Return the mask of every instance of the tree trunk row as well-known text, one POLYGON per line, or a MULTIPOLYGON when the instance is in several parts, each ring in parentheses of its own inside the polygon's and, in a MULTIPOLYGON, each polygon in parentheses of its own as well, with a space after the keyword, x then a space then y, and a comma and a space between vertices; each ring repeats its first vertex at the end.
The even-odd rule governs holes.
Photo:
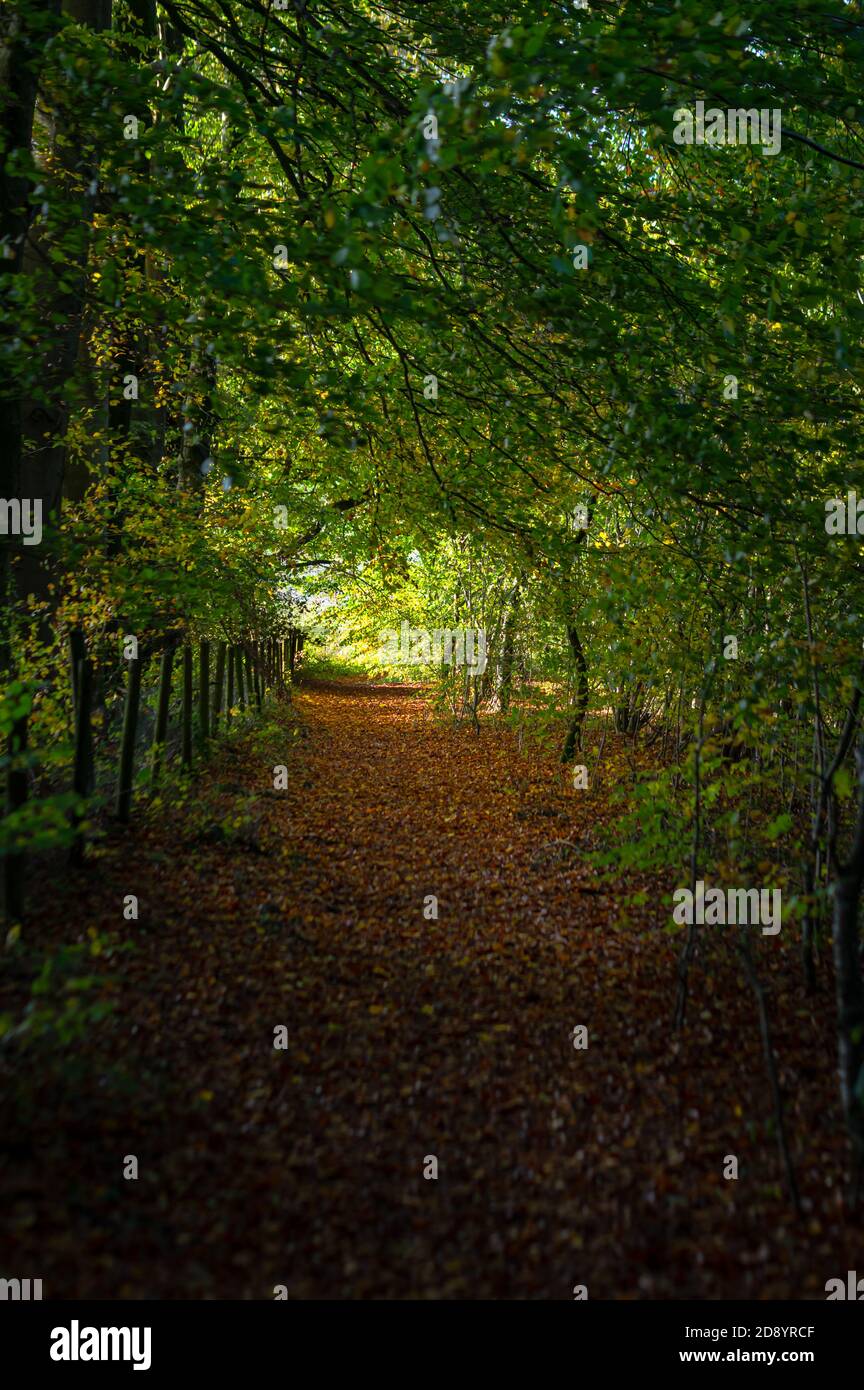
MULTIPOLYGON (((197 695, 192 646, 185 645, 182 652, 182 671, 180 733, 180 763, 185 770, 192 767, 194 748, 203 754, 211 738, 219 732, 221 718, 226 729, 235 713, 253 707, 260 711, 269 691, 284 693, 295 669, 297 655, 302 648, 302 635, 292 628, 286 638, 270 638, 234 644, 221 641, 216 645, 215 672, 211 680, 211 644, 206 640, 199 641, 197 695)), ((82 632, 74 628, 69 637, 71 683, 73 699, 73 789, 80 800, 74 814, 75 833, 70 855, 73 865, 83 863, 84 839, 79 829, 82 803, 95 791, 95 769, 92 725, 94 673, 82 632)), ((144 656, 127 659, 126 685, 114 807, 116 819, 124 825, 130 821, 134 794, 144 656)), ((162 775, 168 731, 176 647, 169 647, 161 653, 156 702, 156 714, 150 757, 150 786, 156 788, 162 775)), ((29 767, 28 744, 29 728, 27 715, 20 717, 8 740, 9 759, 6 783, 6 810, 10 815, 24 808, 28 798, 29 767)), ((25 852, 14 850, 6 855, 4 893, 6 916, 11 923, 21 918, 24 911, 25 852)))

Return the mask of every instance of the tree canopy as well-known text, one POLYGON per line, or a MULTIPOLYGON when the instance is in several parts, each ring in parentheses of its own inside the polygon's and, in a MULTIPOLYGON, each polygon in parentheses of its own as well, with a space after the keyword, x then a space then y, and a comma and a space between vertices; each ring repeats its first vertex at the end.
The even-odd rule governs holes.
POLYGON ((833 913, 844 1096, 853 1137, 864 1146, 864 991, 853 961, 864 860, 860 733, 864 503, 859 501, 864 228, 863 22, 851 3, 591 0, 420 3, 398 0, 8 0, 2 11, 2 289, 3 717, 11 774, 24 765, 39 794, 9 809, 2 842, 9 853, 70 835, 68 777, 75 727, 65 648, 76 632, 93 655, 106 717, 122 708, 122 638, 134 633, 148 658, 189 640, 240 642, 249 632, 335 634, 368 661, 384 629, 470 626, 487 632, 490 662, 464 685, 451 670, 427 670, 453 711, 525 720, 578 763, 610 711, 618 734, 642 742, 624 789, 618 867, 780 878, 812 983, 815 951, 833 913), (40 542, 15 527, 9 503, 39 505, 40 542))

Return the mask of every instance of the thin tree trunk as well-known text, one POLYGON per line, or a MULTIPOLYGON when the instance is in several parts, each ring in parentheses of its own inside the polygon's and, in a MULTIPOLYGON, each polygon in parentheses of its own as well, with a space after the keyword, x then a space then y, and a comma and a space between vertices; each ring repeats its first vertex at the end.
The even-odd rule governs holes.
POLYGON ((763 988, 758 978, 752 958, 751 944, 746 925, 739 933, 739 947, 745 973, 756 998, 764 1056, 771 1089, 776 1131, 779 1151, 785 1174, 788 1194, 797 1216, 802 1216, 800 1195, 786 1132, 783 1102, 763 988))
POLYGON ((521 580, 517 580, 511 592, 507 614, 505 619, 502 640, 501 677, 499 695, 499 704, 502 715, 509 711, 512 692, 512 681, 514 661, 516 628, 520 604, 521 590, 521 580))
POLYGON ((858 782, 858 803, 851 850, 845 862, 838 866, 833 885, 833 915, 832 932, 838 1041, 839 1078, 844 1110, 858 1170, 864 1160, 864 987, 859 956, 858 911, 864 877, 864 738, 856 751, 858 782))
POLYGON ((245 710, 245 691, 243 667, 244 661, 244 649, 241 643, 235 646, 235 665, 237 681, 238 697, 238 704, 241 712, 245 710))
POLYGON ((694 811, 690 861, 690 884, 691 900, 694 906, 693 921, 688 924, 686 940, 679 959, 678 972, 678 986, 673 1024, 678 1030, 684 1027, 689 986, 689 972, 696 949, 696 937, 695 904, 701 846, 701 758, 704 741, 704 722, 707 699, 707 690, 703 684, 700 700, 697 741, 694 756, 694 811))
POLYGON ((255 644, 250 644, 247 650, 247 663, 248 685, 250 700, 251 705, 253 692, 256 701, 257 707, 260 711, 261 705, 261 694, 257 666, 253 653, 256 649, 255 644))
MULTIPOLYGON (((28 717, 26 713, 16 721, 7 739, 7 752, 9 760, 7 779, 7 812, 12 815, 26 803, 28 794, 28 774, 26 764, 26 757, 28 741, 28 717)), ((7 920, 13 922, 21 918, 24 912, 25 855, 20 851, 12 851, 5 856, 5 901, 7 920)))
MULTIPOLYGON (((73 789, 77 796, 85 799, 92 791, 93 773, 91 715, 92 692, 91 669, 86 653, 80 656, 75 663, 76 670, 75 683, 75 734, 73 776, 73 789)), ((70 852, 70 862, 78 867, 83 862, 84 848, 83 837, 77 829, 77 824, 80 818, 77 809, 75 813, 76 833, 70 852)), ((80 639, 83 647, 83 636, 79 633, 80 639)))
MULTIPOLYGON (((57 215, 56 242, 37 225, 30 226, 24 257, 23 271, 32 279, 31 294, 38 302, 45 330, 38 383, 25 392, 21 404, 21 494, 40 504, 43 526, 59 521, 67 455, 66 436, 70 410, 67 385, 77 363, 87 284, 87 257, 95 206, 95 188, 101 151, 88 139, 86 127, 79 124, 73 90, 65 85, 59 92, 43 93, 37 106, 37 117, 52 146, 43 172, 57 215), (65 271, 60 277, 52 265, 53 255, 60 249, 65 271), (56 108, 48 104, 56 98, 56 108)), ((15 572, 19 602, 27 603, 31 594, 46 603, 45 611, 39 618, 40 634, 50 640, 50 615, 57 603, 52 584, 54 565, 50 548, 38 545, 22 547, 15 572)), ((66 0, 61 9, 77 25, 96 34, 111 24, 111 0, 66 0)))
POLYGON ((224 684, 226 653, 227 644, 223 641, 218 644, 217 651, 215 677, 213 697, 212 728, 214 736, 218 731, 219 719, 222 707, 222 699, 224 684))
POLYGON ((92 687, 90 663, 86 655, 79 658, 77 665, 75 714, 75 745, 73 771, 73 788, 77 795, 87 797, 93 789, 92 736, 91 721, 92 687))
POLYGON ((156 723, 152 747, 151 777, 154 784, 158 778, 168 729, 173 658, 173 648, 169 648, 162 653, 161 660, 156 723))
POLYGON ((124 823, 128 822, 132 798, 134 775, 134 760, 140 698, 142 661, 139 656, 128 662, 128 675, 116 803, 116 815, 118 820, 124 823))
POLYGON ((193 699, 193 658, 191 646, 186 644, 183 651, 182 735, 182 749, 181 758, 183 766, 187 768, 192 765, 192 721, 193 699))
POLYGON ((178 481, 178 491, 201 492, 204 476, 202 466, 211 455, 213 420, 213 397, 216 387, 217 371, 215 358, 205 347, 194 354, 186 389, 187 399, 178 481))
POLYGON ((566 764, 573 760, 577 751, 581 749, 583 727, 588 708, 589 694, 588 666, 578 631, 574 623, 567 623, 567 634, 578 674, 576 706, 562 753, 561 761, 566 764))
POLYGON ((209 664, 210 646, 209 641, 201 640, 199 644, 199 719, 200 741, 203 748, 209 738, 210 727, 209 723, 210 701, 209 676, 209 664))
POLYGON ((94 769, 91 718, 92 702, 92 676, 83 632, 77 627, 70 631, 69 637, 73 698, 73 716, 75 736, 75 767, 73 779, 77 791, 79 779, 83 787, 80 795, 89 795, 93 789, 94 779, 94 769), (78 743, 79 731, 78 709, 81 697, 80 678, 82 663, 86 664, 87 678, 87 717, 82 735, 83 741, 80 747, 78 743), (84 759, 83 764, 78 761, 84 759))

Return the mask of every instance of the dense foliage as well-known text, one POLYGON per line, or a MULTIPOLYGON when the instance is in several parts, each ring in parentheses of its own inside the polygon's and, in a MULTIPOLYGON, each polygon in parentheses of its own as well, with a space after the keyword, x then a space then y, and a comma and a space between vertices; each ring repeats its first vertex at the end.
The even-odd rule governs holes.
POLYGON ((864 229, 863 23, 843 0, 536 3, 289 0, 12 0, 2 8, 2 498, 42 500, 42 543, 4 535, 3 726, 11 774, 25 767, 36 795, 5 824, 3 848, 40 847, 67 833, 73 712, 66 652, 71 631, 82 633, 96 662, 107 729, 121 707, 124 636, 135 633, 148 659, 180 640, 229 639, 298 622, 369 666, 387 629, 472 627, 488 636, 485 671, 425 666, 445 708, 462 717, 501 716, 557 744, 593 776, 607 730, 627 739, 633 753, 611 865, 734 884, 783 886, 786 931, 801 933, 807 980, 833 929, 843 1094, 853 1138, 864 1145, 864 1001, 857 955, 857 914, 864 868, 864 753, 859 753, 862 676, 862 565, 857 506, 864 229), (782 119, 782 143, 680 143, 677 112, 700 101, 719 110, 753 108, 782 119))

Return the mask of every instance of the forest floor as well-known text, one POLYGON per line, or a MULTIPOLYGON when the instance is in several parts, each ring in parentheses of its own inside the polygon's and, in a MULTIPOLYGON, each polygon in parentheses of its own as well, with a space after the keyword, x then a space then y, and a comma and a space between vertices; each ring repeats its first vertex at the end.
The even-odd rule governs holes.
POLYGON ((836 1087, 829 963, 823 960, 820 993, 804 998, 794 937, 754 937, 754 954, 766 991, 804 1215, 796 1219, 785 1194, 754 998, 718 928, 694 965, 688 1023, 682 1035, 671 1029, 680 934, 669 932, 669 901, 649 883, 649 906, 623 912, 617 891, 602 888, 580 851, 601 839, 609 808, 601 792, 576 791, 554 757, 517 748, 514 733, 494 722, 477 733, 434 720, 419 688, 306 681, 261 724, 232 734, 196 775, 190 797, 140 808, 128 831, 108 830, 88 867, 59 882, 44 875, 0 995, 0 1009, 19 1015, 29 996, 28 960, 75 939, 88 953, 82 994, 113 1002, 113 1012, 65 1047, 36 1039, 0 1047, 0 1202, 5 1224, 1 1275, 44 1279, 44 1298, 272 1298, 278 1285, 292 1298, 571 1298, 578 1284, 593 1298, 824 1298, 825 1282, 861 1265, 861 1220, 844 1213, 842 1191, 847 1158, 836 1087), (138 897, 138 921, 122 920, 126 895, 138 897), (273 767, 286 765, 288 790, 273 791, 273 767), (723 1179, 725 1156, 738 1156, 740 1178, 723 1179), (588 1048, 574 1048, 573 1028, 588 1028, 588 1048), (123 1178, 130 1155, 138 1158, 137 1180, 123 1178), (278 1027, 287 1028, 287 1048, 273 1047, 278 1027))

